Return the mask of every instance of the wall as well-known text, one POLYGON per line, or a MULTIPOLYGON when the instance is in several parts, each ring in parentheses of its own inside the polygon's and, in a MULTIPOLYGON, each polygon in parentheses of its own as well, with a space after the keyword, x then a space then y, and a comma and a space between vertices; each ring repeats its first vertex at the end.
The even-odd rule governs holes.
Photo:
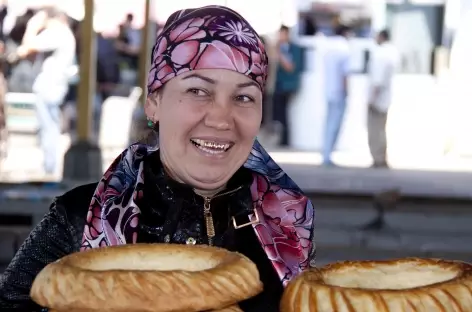
POLYGON ((387 26, 391 31, 392 41, 397 47, 402 55, 402 69, 404 73, 427 74, 431 73, 432 52, 435 46, 440 45, 443 26, 442 22, 443 18, 443 6, 431 5, 413 5, 407 2, 397 5, 387 5, 387 26))

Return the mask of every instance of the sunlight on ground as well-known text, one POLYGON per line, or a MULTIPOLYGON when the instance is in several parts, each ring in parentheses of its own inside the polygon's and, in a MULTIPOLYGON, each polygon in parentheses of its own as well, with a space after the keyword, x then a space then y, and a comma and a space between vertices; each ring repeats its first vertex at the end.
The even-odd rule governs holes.
MULTIPOLYGON (((59 167, 60 169, 55 176, 45 176, 42 171, 41 165, 42 161, 42 154, 37 144, 34 136, 16 138, 9 150, 9 154, 7 158, 0 166, 0 181, 5 182, 10 182, 30 180, 60 180, 62 176, 62 163, 63 155, 70 143, 69 137, 65 134, 61 139, 62 148, 59 157, 60 162, 59 167)), ((422 170, 466 172, 472 172, 472 159, 461 158, 457 157, 426 157, 423 155, 412 155, 397 153, 391 156, 391 167, 395 169, 422 170)), ((322 161, 320 153, 299 151, 281 150, 277 150, 269 151, 274 160, 282 165, 289 164, 316 166, 320 165, 322 161)), ((336 152, 333 156, 333 161, 339 166, 368 168, 372 162, 369 154, 365 152, 336 152)), ((103 153, 104 159, 103 169, 105 170, 117 154, 103 153)))
MULTIPOLYGON (((449 171, 467 172, 472 171, 472 159, 468 159, 456 157, 432 157, 428 158, 420 157, 416 157, 408 155, 392 155, 390 158, 390 166, 395 169, 420 170, 449 171)), ((315 165, 320 165, 322 162, 321 154, 316 152, 279 151, 275 151, 270 153, 274 160, 282 164, 315 165)), ((371 158, 369 154, 365 153, 341 152, 335 152, 332 158, 335 163, 340 166, 355 167, 369 167, 371 164, 371 158)))

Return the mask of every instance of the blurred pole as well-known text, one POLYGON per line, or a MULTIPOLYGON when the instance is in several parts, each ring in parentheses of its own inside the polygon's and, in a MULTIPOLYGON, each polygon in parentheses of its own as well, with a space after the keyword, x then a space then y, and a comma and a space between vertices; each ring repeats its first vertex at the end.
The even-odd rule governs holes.
POLYGON ((93 25, 94 7, 94 0, 84 0, 85 13, 84 18, 80 27, 80 80, 78 90, 78 103, 77 107, 78 115, 78 141, 87 141, 91 139, 92 121, 92 114, 96 83, 96 43, 93 25))
POLYGON ((78 100, 77 104, 78 118, 78 135, 77 140, 73 142, 64 156, 63 177, 63 182, 70 182, 75 184, 78 181, 82 182, 89 181, 97 181, 103 175, 102 162, 102 157, 100 148, 92 137, 92 114, 96 89, 96 40, 93 26, 94 8, 94 0, 84 0, 84 18, 81 25, 80 32, 80 79, 78 91, 78 100))
POLYGON ((139 58, 138 73, 138 86, 144 89, 139 102, 144 103, 144 99, 146 98, 147 77, 149 69, 151 49, 152 40, 151 36, 152 32, 152 23, 150 22, 150 18, 151 0, 146 0, 144 14, 145 14, 144 25, 141 34, 141 45, 139 58))

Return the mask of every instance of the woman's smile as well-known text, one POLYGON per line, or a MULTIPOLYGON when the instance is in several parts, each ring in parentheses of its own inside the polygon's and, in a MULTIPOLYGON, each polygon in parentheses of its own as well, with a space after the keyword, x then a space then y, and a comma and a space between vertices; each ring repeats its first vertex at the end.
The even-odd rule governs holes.
POLYGON ((228 151, 234 146, 234 142, 222 139, 214 138, 193 138, 189 140, 199 153, 207 157, 218 158, 222 158, 226 156, 228 151))

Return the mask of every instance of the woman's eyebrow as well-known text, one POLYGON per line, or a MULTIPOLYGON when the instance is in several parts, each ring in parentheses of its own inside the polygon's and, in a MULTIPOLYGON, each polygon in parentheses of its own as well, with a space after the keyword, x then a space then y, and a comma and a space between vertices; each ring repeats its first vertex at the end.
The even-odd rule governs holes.
POLYGON ((240 88, 250 87, 253 86, 259 89, 259 84, 257 84, 257 83, 253 81, 248 81, 250 82, 241 83, 237 84, 237 87, 240 88))
POLYGON ((182 80, 186 80, 191 78, 195 78, 206 81, 207 82, 212 84, 216 84, 216 81, 213 79, 194 73, 196 74, 191 74, 183 78, 182 79, 182 80))
MULTIPOLYGON (((211 78, 201 75, 202 74, 193 73, 181 79, 184 80, 185 80, 193 78, 199 79, 212 84, 217 84, 217 81, 211 78)), ((244 88, 253 86, 257 88, 259 88, 259 86, 256 82, 252 81, 250 81, 246 82, 237 84, 237 87, 240 88, 244 88)))

